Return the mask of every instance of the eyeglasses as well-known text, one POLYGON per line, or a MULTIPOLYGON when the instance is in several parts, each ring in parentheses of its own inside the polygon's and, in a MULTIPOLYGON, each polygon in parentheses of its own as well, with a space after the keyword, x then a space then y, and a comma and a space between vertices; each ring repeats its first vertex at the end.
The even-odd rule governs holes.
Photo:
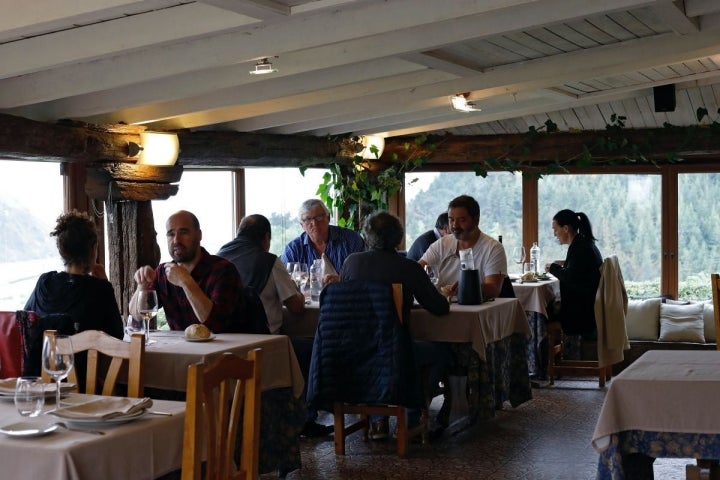
POLYGON ((327 216, 326 214, 323 214, 312 217, 306 217, 308 218, 301 219, 301 221, 304 225, 308 225, 314 222, 319 222, 325 219, 327 216))

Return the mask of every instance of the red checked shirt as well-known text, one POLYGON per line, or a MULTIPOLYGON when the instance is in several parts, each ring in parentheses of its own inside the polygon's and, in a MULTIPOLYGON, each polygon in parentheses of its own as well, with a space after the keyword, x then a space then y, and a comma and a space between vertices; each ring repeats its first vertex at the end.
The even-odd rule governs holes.
MULTIPOLYGON (((213 303, 212 311, 204 323, 213 333, 232 332, 238 332, 240 328, 239 323, 242 313, 242 282, 235 266, 230 262, 222 258, 208 253, 202 246, 200 260, 191 272, 191 276, 213 303)), ((164 309, 170 328, 174 330, 183 330, 191 324, 200 323, 183 289, 170 283, 165 274, 164 263, 155 268, 156 276, 155 288, 158 294, 159 303, 164 309)))

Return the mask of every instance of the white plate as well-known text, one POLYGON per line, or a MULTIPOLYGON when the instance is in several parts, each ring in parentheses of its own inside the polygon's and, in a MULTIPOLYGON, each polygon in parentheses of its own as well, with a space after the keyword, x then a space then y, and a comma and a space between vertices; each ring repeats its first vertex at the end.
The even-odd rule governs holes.
POLYGON ((45 435, 56 431, 59 427, 58 425, 53 423, 47 424, 40 424, 29 422, 19 422, 17 423, 0 427, 0 433, 13 437, 35 437, 45 435))
POLYGON ((195 339, 191 338, 183 337, 186 341, 191 342, 206 342, 214 340, 216 337, 217 336, 213 334, 208 338, 203 338, 195 339))
POLYGON ((147 414, 147 410, 144 409, 140 411, 130 414, 107 419, 89 418, 69 418, 55 415, 59 420, 72 426, 87 428, 101 428, 119 424, 127 423, 141 418, 147 414))
MULTIPOLYGON (((46 384, 44 389, 45 399, 54 399, 56 395, 56 388, 54 383, 52 384, 46 384)), ((74 384, 62 382, 61 387, 61 398, 63 398, 77 386, 74 384)), ((4 389, 0 391, 0 400, 13 401, 14 399, 14 392, 10 392, 4 389)))

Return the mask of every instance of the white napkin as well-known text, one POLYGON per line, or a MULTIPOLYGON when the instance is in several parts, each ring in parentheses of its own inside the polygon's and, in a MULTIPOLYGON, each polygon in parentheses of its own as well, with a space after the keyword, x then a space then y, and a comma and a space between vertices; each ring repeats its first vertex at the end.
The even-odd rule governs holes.
MULTIPOLYGON (((0 379, 0 395, 14 395, 16 387, 17 378, 12 378, 0 379)), ((56 392, 56 387, 54 383, 50 382, 43 385, 44 392, 56 392)), ((71 383, 61 383, 61 391, 70 390, 75 388, 75 384, 71 383)))
POLYGON ((328 275, 333 275, 337 276, 339 275, 335 269, 331 262, 325 253, 323 253, 321 259, 322 257, 323 263, 323 277, 327 276, 328 275))
POLYGON ((103 420, 130 415, 151 407, 154 402, 149 397, 141 398, 106 397, 81 404, 57 409, 49 413, 61 418, 72 419, 96 419, 103 420))

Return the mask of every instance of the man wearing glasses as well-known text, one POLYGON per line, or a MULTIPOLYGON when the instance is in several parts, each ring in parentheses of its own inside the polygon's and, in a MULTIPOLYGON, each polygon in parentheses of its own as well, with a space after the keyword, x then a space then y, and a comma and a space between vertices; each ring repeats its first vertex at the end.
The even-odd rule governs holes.
POLYGON ((340 279, 337 274, 340 270, 345 259, 352 253, 364 251, 366 247, 361 236, 355 231, 330 224, 330 215, 329 211, 323 202, 317 199, 310 199, 303 202, 299 210, 298 216, 304 232, 298 237, 290 241, 286 246, 280 259, 285 265, 289 262, 301 262, 310 266, 315 259, 325 258, 334 267, 334 272, 324 275, 323 284, 340 279))
MULTIPOLYGON (((339 272, 346 258, 352 253, 364 251, 365 245, 364 240, 357 232, 330 224, 330 216, 329 211, 323 202, 317 199, 310 199, 303 202, 299 210, 298 217, 304 232, 285 246, 281 259, 284 264, 291 262, 301 262, 310 266, 315 259, 325 259, 325 274, 323 280, 323 286, 329 282, 339 281, 339 272), (333 266, 334 272, 328 268, 328 262, 333 266)), ((307 380, 309 369, 313 342, 313 338, 291 337, 294 349, 303 375, 307 380)), ((333 431, 333 426, 317 423, 318 411, 309 408, 303 428, 300 434, 307 437, 318 437, 328 435, 333 431)))

